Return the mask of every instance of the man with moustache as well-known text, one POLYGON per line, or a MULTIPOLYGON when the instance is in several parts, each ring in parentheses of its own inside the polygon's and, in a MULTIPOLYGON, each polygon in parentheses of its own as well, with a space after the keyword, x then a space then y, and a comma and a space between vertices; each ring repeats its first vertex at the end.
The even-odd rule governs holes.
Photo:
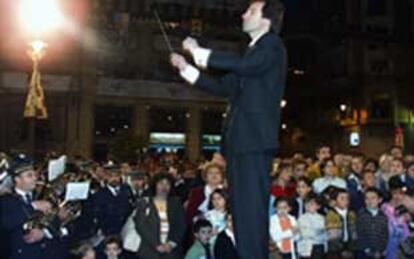
POLYGON ((104 236, 119 235, 124 224, 130 212, 129 194, 128 187, 122 184, 122 175, 119 167, 115 165, 105 166, 106 176, 106 185, 93 196, 93 214, 96 225, 96 229, 101 230, 104 236))

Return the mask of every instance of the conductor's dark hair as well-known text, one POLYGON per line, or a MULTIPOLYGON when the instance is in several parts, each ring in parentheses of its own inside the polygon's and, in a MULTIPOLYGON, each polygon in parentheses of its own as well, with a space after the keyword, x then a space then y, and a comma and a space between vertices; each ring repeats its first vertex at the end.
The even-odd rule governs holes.
POLYGON ((263 17, 268 19, 272 22, 271 28, 274 32, 278 32, 280 31, 282 26, 285 9, 284 5, 281 0, 251 0, 250 3, 251 4, 255 2, 264 2, 265 4, 262 11, 263 13, 263 17))

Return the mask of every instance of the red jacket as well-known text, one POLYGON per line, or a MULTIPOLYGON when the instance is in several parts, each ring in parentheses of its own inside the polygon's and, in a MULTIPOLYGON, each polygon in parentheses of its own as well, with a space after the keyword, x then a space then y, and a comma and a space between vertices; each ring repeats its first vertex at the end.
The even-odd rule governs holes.
POLYGON ((296 191, 296 183, 292 182, 290 182, 286 187, 282 187, 278 185, 273 185, 271 188, 271 195, 275 197, 280 197, 291 198, 295 195, 296 191))
POLYGON ((190 190, 187 207, 186 211, 186 215, 187 223, 191 225, 192 225, 194 217, 198 215, 200 212, 197 208, 202 204, 206 197, 205 198, 204 190, 204 186, 201 187, 197 187, 190 190))

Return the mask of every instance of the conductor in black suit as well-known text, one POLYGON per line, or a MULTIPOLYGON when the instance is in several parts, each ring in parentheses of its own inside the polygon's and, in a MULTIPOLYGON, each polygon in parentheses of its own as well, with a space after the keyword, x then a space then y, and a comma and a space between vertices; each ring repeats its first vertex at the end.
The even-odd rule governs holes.
POLYGON ((227 174, 230 190, 231 205, 235 226, 235 235, 238 253, 242 259, 261 259, 268 258, 269 225, 268 214, 271 162, 273 156, 278 148, 278 135, 280 124, 280 103, 284 94, 286 74, 286 51, 283 43, 278 35, 282 23, 284 8, 280 1, 251 1, 247 10, 243 15, 243 31, 250 36, 251 41, 243 56, 206 49, 199 46, 196 40, 188 37, 183 43, 183 48, 191 54, 197 67, 206 68, 214 68, 229 72, 222 78, 213 78, 201 73, 199 69, 189 64, 184 57, 178 54, 171 54, 171 62, 174 67, 178 68, 180 75, 189 83, 201 89, 221 97, 227 98, 229 103, 228 115, 224 126, 222 151, 227 161, 227 174))

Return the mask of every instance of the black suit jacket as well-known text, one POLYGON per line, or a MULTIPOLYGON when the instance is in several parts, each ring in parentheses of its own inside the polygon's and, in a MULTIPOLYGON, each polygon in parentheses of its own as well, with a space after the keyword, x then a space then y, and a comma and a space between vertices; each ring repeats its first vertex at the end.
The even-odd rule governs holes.
POLYGON ((130 206, 128 196, 128 191, 126 186, 122 185, 120 189, 120 193, 116 196, 113 195, 110 190, 106 187, 102 189, 93 196, 93 217, 96 221, 97 229, 101 229, 105 236, 114 235, 119 235, 123 226, 127 219, 130 212, 130 206))
POLYGON ((215 95, 227 98, 229 102, 229 108, 223 131, 223 150, 225 154, 231 146, 231 152, 243 153, 254 151, 275 151, 278 147, 278 135, 280 123, 280 103, 284 93, 287 69, 286 52, 283 42, 276 33, 267 33, 258 40, 255 45, 247 50, 243 57, 233 54, 213 51, 208 62, 208 66, 230 72, 217 80, 202 73, 195 84, 199 88, 215 95))
POLYGON ((7 194, 0 198, 0 208, 1 214, 0 223, 8 235, 9 240, 2 240, 2 242, 8 242, 8 244, 10 251, 9 259, 42 259, 47 258, 46 254, 47 246, 46 238, 34 244, 27 244, 22 237, 24 236, 23 225, 35 212, 34 208, 28 204, 16 193, 11 194, 7 194))
POLYGON ((178 246, 173 253, 166 255, 159 254, 156 250, 156 247, 161 244, 160 235, 160 219, 156 208, 152 198, 143 198, 137 202, 136 214, 134 220, 137 232, 141 237, 141 244, 138 253, 139 258, 155 258, 153 259, 161 258, 165 259, 176 258, 181 258, 181 253, 180 249, 186 228, 184 210, 180 200, 176 197, 170 197, 167 203, 167 212, 169 224, 169 228, 168 240, 175 242, 178 246))

